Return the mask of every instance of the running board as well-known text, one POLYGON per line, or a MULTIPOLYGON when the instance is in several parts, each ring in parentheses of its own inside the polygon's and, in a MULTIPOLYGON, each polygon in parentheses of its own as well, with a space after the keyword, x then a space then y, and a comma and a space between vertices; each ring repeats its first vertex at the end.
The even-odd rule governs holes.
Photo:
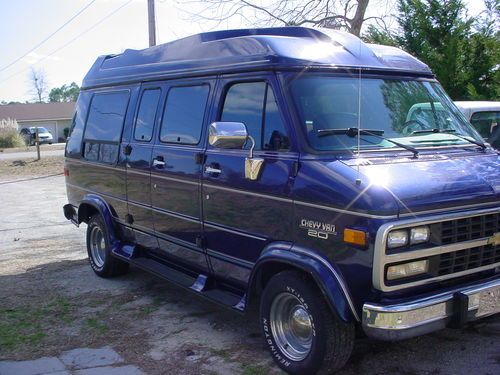
POLYGON ((243 313, 245 296, 239 295, 216 287, 208 276, 201 274, 196 277, 190 275, 151 258, 140 257, 128 259, 131 264, 173 283, 177 285, 192 290, 195 294, 206 298, 223 306, 232 308, 243 313))

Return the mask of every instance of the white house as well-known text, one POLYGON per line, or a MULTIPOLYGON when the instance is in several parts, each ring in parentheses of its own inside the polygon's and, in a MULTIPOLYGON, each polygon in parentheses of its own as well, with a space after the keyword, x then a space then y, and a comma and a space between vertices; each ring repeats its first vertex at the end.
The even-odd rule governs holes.
POLYGON ((19 130, 29 127, 40 126, 44 127, 52 133, 55 142, 64 139, 64 128, 70 128, 71 122, 75 106, 75 102, 56 102, 52 103, 37 103, 15 104, 0 105, 0 119, 9 119, 16 120, 19 126, 19 130))

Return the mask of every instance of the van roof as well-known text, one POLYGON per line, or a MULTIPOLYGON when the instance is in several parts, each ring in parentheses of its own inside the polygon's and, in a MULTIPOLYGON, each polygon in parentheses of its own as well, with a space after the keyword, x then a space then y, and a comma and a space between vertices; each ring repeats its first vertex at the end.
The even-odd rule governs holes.
POLYGON ((202 33, 160 45, 141 50, 126 49, 122 54, 100 56, 84 78, 82 88, 149 80, 179 76, 222 73, 264 69, 278 69, 311 67, 356 68, 378 71, 382 70, 429 77, 433 77, 432 73, 427 65, 398 48, 365 43, 355 36, 344 32, 329 29, 298 27, 278 27, 271 28, 228 30, 202 33))

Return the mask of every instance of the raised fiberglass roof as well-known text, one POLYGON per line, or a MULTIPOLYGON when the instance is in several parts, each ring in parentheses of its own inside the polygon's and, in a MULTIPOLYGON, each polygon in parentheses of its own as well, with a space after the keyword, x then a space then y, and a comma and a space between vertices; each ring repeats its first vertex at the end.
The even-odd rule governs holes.
POLYGON ((164 77, 182 75, 231 72, 244 70, 270 68, 288 68, 312 66, 351 68, 398 71, 426 76, 433 75, 427 65, 403 51, 394 47, 384 46, 365 43, 354 35, 339 31, 327 29, 296 27, 270 28, 231 30, 202 33, 164 44, 141 50, 125 50, 122 54, 102 56, 98 58, 84 79, 83 88, 95 86, 153 79, 164 77))

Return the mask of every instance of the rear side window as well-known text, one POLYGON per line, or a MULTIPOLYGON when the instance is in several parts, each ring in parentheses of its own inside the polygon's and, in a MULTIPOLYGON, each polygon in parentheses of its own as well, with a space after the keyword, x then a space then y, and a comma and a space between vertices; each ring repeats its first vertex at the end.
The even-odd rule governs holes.
MULTIPOLYGON (((255 150, 286 150, 289 146, 289 141, 286 135, 285 129, 272 88, 264 81, 258 82, 238 83, 231 86, 227 92, 220 120, 223 121, 231 121, 244 123, 250 136, 255 140, 255 150)), ((244 148, 248 148, 252 145, 248 141, 244 148)))
POLYGON ((138 141, 142 141, 149 142, 152 138, 153 131, 157 108, 161 92, 160 89, 148 89, 143 92, 136 121, 135 129, 134 134, 134 139, 138 141))
POLYGON ((85 131, 84 139, 89 140, 116 142, 120 142, 121 133, 128 102, 129 94, 126 90, 121 92, 111 93, 95 94, 92 101, 85 131))
POLYGON ((119 92, 95 94, 92 99, 84 135, 84 157, 88 160, 112 164, 116 162, 118 157, 119 145, 125 116, 129 98, 129 91, 121 91, 119 92))
POLYGON ((170 89, 167 98, 162 121, 160 136, 161 142, 194 145, 198 144, 200 139, 206 105, 209 93, 209 89, 208 85, 201 85, 197 86, 175 87, 170 89))

